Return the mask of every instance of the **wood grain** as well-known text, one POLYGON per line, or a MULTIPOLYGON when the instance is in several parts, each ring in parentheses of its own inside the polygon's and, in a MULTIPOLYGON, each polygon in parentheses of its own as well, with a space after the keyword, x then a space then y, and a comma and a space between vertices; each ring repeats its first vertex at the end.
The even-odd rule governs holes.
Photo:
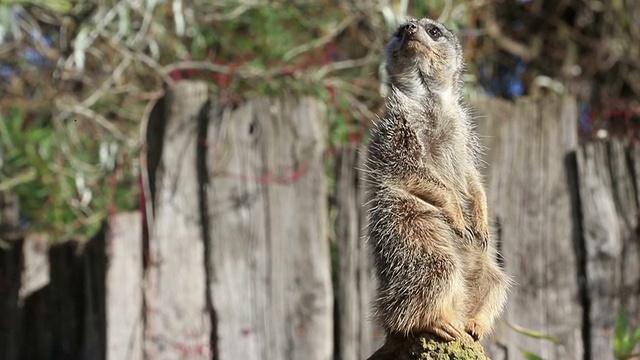
POLYGON ((143 360, 143 295, 142 220, 139 212, 117 214, 110 220, 106 252, 108 256, 108 261, 105 284, 106 292, 106 360, 143 360))
POLYGON ((240 105, 236 110, 227 109, 213 112, 207 142, 207 158, 209 181, 207 188, 210 237, 209 259, 211 296, 217 320, 217 351, 220 359, 331 359, 333 355, 333 298, 331 284, 328 232, 327 196, 324 160, 326 137, 324 104, 308 98, 288 100, 255 99, 240 105))
POLYGON ((496 228, 494 237, 504 258, 506 272, 516 281, 510 293, 505 321, 558 338, 562 341, 561 345, 525 336, 501 324, 493 346, 498 358, 523 359, 521 348, 547 359, 580 359, 583 355, 582 324, 582 307, 579 291, 578 261, 575 245, 580 236, 575 225, 575 197, 571 195, 570 176, 567 161, 578 146, 576 127, 577 116, 575 102, 570 98, 548 98, 534 101, 527 99, 518 99, 514 103, 498 100, 491 100, 476 104, 479 128, 483 142, 489 149, 485 158, 489 165, 487 169, 487 182, 489 209, 496 228))
POLYGON ((338 289, 337 298, 338 318, 338 340, 339 358, 343 360, 358 360, 367 358, 384 343, 384 331, 372 321, 372 305, 375 294, 375 282, 369 250, 366 243, 366 197, 363 184, 364 178, 360 170, 364 169, 365 147, 351 146, 340 147, 336 154, 336 191, 335 195, 337 212, 335 225, 339 263, 337 271, 338 289))
POLYGON ((591 357, 595 359, 614 359, 613 344, 613 329, 618 311, 624 309, 631 324, 638 327, 638 303, 640 280, 638 242, 637 236, 638 220, 638 207, 635 183, 630 164, 629 157, 622 142, 615 140, 607 142, 594 142, 583 145, 578 154, 580 189, 583 219, 583 230, 586 254, 586 285, 589 304, 589 333, 591 357))
POLYGON ((155 209, 155 216, 150 234, 149 249, 149 267, 146 274, 147 287, 146 341, 145 350, 146 356, 156 359, 207 359, 211 357, 210 335, 212 330, 211 318, 207 303, 204 245, 198 199, 199 194, 198 170, 196 164, 196 155, 198 140, 197 127, 201 114, 208 101, 207 84, 200 82, 181 82, 169 89, 166 100, 166 130, 164 136, 164 143, 156 176, 155 209))

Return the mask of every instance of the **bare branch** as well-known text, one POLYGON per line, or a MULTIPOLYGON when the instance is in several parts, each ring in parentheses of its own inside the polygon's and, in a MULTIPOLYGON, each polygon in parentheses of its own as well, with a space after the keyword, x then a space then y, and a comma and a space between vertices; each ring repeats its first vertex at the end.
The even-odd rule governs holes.
POLYGON ((313 77, 316 79, 322 79, 328 74, 335 71, 343 70, 353 68, 362 67, 378 62, 380 58, 368 55, 364 57, 359 59, 353 59, 336 62, 333 62, 320 68, 321 69, 317 70, 313 77))
POLYGON ((61 114, 58 115, 59 118, 63 118, 70 114, 77 114, 93 121, 113 135, 117 139, 125 143, 130 143, 130 139, 125 135, 111 122, 98 113, 85 106, 70 96, 62 96, 57 98, 55 102, 56 107, 61 110, 61 114))
POLYGON ((352 14, 346 18, 328 34, 320 38, 296 47, 288 51, 283 57, 283 62, 288 62, 293 58, 303 53, 326 44, 332 40, 359 17, 352 14))
POLYGON ((485 19, 486 23, 486 31, 489 36, 496 41, 497 44, 504 50, 514 55, 521 57, 523 60, 528 61, 532 59, 536 55, 537 51, 534 52, 529 46, 522 44, 503 34, 497 22, 489 10, 485 19))

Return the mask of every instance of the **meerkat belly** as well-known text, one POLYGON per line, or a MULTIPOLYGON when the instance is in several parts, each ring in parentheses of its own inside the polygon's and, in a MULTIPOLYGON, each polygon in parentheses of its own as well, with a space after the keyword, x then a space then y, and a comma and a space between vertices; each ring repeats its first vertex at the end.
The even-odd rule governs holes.
POLYGON ((452 149, 438 149, 440 150, 428 153, 423 157, 424 167, 434 173, 438 174, 443 181, 457 189, 466 189, 466 177, 470 168, 467 164, 467 156, 451 150, 452 149))

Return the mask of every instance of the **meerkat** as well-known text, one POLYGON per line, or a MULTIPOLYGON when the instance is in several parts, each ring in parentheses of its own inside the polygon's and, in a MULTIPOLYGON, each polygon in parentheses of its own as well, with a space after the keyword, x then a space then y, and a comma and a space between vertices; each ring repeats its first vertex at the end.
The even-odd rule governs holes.
POLYGON ((497 262, 492 244, 487 212, 487 201, 478 164, 480 147, 468 107, 464 103, 461 76, 464 70, 463 49, 455 34, 436 21, 424 18, 409 21, 398 28, 386 47, 386 66, 388 74, 388 89, 385 112, 372 131, 366 163, 370 198, 369 223, 369 240, 379 284, 375 304, 376 318, 389 335, 404 336, 431 333, 449 341, 470 335, 477 341, 491 332, 493 324, 504 308, 509 280, 497 262))

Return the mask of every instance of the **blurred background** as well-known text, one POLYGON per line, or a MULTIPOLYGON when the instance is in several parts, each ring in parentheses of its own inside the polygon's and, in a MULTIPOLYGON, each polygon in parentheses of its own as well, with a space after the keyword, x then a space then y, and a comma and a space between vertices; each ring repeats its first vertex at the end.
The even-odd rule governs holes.
POLYGON ((1 0, 0 5, 0 359, 154 359, 211 358, 222 359, 364 359, 382 343, 384 335, 372 322, 369 306, 375 286, 365 246, 366 200, 360 177, 368 129, 383 111, 383 47, 389 35, 408 16, 438 19, 461 37, 467 62, 466 87, 487 152, 485 170, 495 236, 504 266, 516 282, 505 319, 485 347, 493 359, 628 359, 640 349, 640 244, 638 238, 638 209, 640 90, 640 3, 632 0, 322 1, 134 1, 1 0))

